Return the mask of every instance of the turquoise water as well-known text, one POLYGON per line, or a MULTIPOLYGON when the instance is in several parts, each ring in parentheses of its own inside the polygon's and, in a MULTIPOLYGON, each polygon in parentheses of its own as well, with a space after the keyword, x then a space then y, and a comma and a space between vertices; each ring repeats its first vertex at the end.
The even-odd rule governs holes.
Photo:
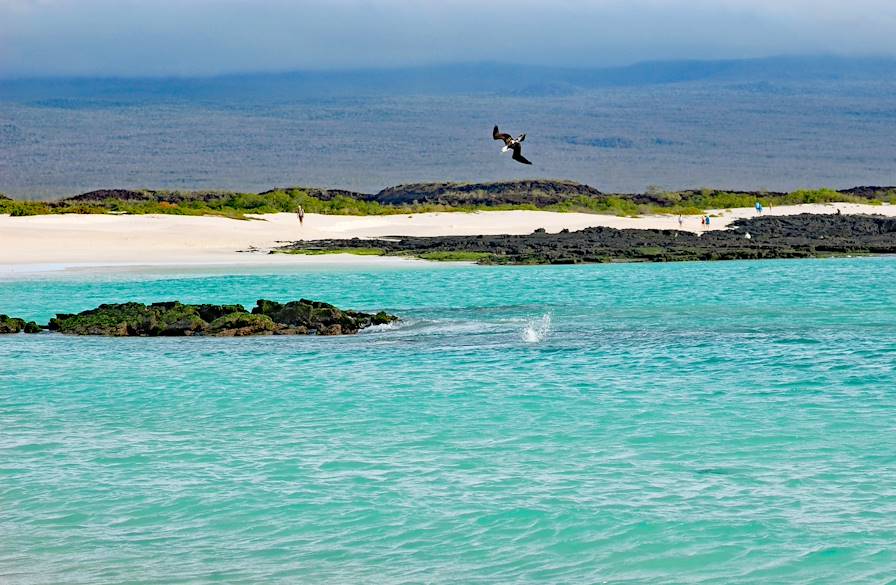
POLYGON ((830 260, 504 268, 465 266, 390 269, 189 274, 175 272, 55 275, 0 281, 0 312, 46 321, 53 310, 72 311, 126 299, 231 302, 309 297, 359 309, 390 309, 406 319, 397 327, 344 338, 110 339, 20 335, 0 338, 0 583, 508 583, 889 583, 896 571, 896 258, 830 260))

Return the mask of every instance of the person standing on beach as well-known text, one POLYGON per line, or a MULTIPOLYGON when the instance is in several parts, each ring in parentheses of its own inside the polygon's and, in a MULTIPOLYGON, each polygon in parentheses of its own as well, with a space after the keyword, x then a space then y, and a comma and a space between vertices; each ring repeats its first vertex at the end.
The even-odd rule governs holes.
POLYGON ((683 225, 683 219, 681 215, 679 215, 678 218, 678 223, 681 228, 683 225))
POLYGON ((303 226, 304 214, 305 216, 304 210, 302 206, 298 206, 297 212, 297 216, 301 227, 302 224, 303 226))

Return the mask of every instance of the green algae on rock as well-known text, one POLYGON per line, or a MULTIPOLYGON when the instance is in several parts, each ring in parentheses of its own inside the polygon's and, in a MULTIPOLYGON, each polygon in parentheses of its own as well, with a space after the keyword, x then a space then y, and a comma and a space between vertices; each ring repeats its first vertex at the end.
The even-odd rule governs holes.
POLYGON ((257 306, 251 311, 255 315, 265 315, 277 322, 291 328, 306 328, 314 330, 319 334, 326 335, 352 334, 366 327, 388 324, 397 320, 395 316, 382 312, 374 314, 352 311, 343 311, 330 304, 304 299, 283 304, 272 301, 261 300, 257 301, 257 306))
POLYGON ((10 317, 4 314, 0 314, 0 334, 13 334, 22 332, 31 334, 40 332, 41 328, 33 321, 26 322, 25 320, 20 318, 10 317))
POLYGON ((353 334, 366 327, 394 322, 398 318, 383 312, 373 314, 351 311, 343 311, 329 304, 302 299, 284 304, 260 299, 251 313, 241 305, 183 304, 177 301, 146 304, 133 302, 103 305, 77 314, 58 314, 48 325, 49 330, 75 335, 125 336, 199 336, 298 335, 314 334, 325 335, 353 334))

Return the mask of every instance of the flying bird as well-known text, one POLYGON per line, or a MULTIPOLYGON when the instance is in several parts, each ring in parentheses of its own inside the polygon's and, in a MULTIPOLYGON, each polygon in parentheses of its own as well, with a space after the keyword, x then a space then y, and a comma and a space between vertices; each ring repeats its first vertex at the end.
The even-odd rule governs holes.
POLYGON ((518 162, 525 164, 533 164, 523 156, 521 153, 522 143, 526 136, 525 132, 514 139, 510 134, 504 133, 500 133, 497 124, 493 130, 493 140, 502 140, 505 144, 501 152, 513 151, 512 158, 518 162))

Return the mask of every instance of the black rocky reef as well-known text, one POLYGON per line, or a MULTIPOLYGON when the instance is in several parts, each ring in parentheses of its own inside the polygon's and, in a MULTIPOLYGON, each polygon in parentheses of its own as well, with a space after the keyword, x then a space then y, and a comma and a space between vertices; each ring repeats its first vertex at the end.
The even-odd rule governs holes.
POLYGON ((735 221, 730 229, 705 232, 701 234, 676 230, 592 228, 571 232, 566 230, 552 235, 540 229, 528 235, 416 237, 396 236, 375 240, 335 240, 301 241, 282 247, 280 251, 316 249, 324 251, 376 247, 386 254, 426 256, 436 253, 474 253, 483 255, 479 263, 520 264, 559 264, 619 261, 666 261, 797 258, 844 254, 896 254, 896 219, 874 215, 823 215, 803 214, 790 216, 768 216, 735 221))
POLYGON ((13 334, 22 332, 29 333, 36 333, 41 331, 41 328, 33 321, 26 322, 25 320, 20 318, 10 317, 4 314, 0 314, 0 334, 13 334))
POLYGON ((183 304, 177 301, 148 304, 139 303, 105 304, 77 314, 59 314, 48 324, 48 329, 66 334, 112 336, 200 336, 297 335, 317 334, 322 335, 334 335, 353 334, 364 328, 396 321, 398 317, 382 312, 374 314, 341 310, 329 304, 302 299, 283 304, 261 299, 250 313, 241 305, 183 304))

